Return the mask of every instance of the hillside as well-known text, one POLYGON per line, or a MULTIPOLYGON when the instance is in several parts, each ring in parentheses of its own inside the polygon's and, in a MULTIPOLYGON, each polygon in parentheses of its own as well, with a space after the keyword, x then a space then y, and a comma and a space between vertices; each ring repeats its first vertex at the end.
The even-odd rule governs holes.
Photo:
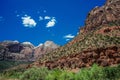
POLYGON ((88 13, 87 19, 85 20, 85 24, 82 28, 81 26, 80 29, 77 35, 69 42, 63 46, 60 47, 57 45, 52 41, 46 41, 45 43, 37 45, 36 47, 29 42, 26 42, 20 43, 17 41, 6 41, 0 42, 0 80, 120 80, 120 0, 106 0, 106 2, 103 6, 99 7, 96 7, 88 13), (35 61, 31 63, 29 61, 35 61))
POLYGON ((105 5, 101 7, 96 7, 89 13, 87 18, 85 22, 85 26, 81 28, 79 34, 71 41, 65 45, 55 50, 48 53, 41 58, 33 64, 29 66, 37 65, 35 66, 45 66, 51 69, 54 68, 58 67, 59 68, 77 68, 86 67, 90 66, 95 63, 102 66, 105 66, 119 64, 120 62, 120 0, 107 0, 105 5))

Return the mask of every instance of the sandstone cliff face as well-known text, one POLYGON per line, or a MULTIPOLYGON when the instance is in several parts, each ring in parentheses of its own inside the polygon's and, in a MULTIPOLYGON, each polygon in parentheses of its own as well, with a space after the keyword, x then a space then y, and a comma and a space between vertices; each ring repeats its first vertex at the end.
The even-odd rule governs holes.
POLYGON ((52 61, 47 61, 44 63, 38 62, 34 63, 34 65, 39 66, 45 66, 49 68, 50 69, 57 68, 55 67, 60 68, 65 68, 63 67, 68 68, 75 69, 77 68, 88 67, 92 66, 92 64, 96 63, 100 65, 101 66, 105 66, 103 67, 112 65, 117 64, 119 64, 120 62, 120 55, 119 50, 120 52, 120 47, 112 46, 111 47, 105 48, 101 48, 90 50, 84 51, 80 53, 74 54, 72 54, 66 57, 62 57, 56 60, 52 61))
POLYGON ((4 41, 0 43, 1 49, 0 51, 1 57, 0 61, 1 60, 13 60, 11 61, 18 60, 22 60, 23 61, 28 60, 30 59, 26 57, 30 56, 33 57, 31 56, 32 52, 32 49, 34 49, 28 46, 23 46, 25 45, 15 41, 4 41))
POLYGON ((120 21, 120 0, 107 0, 106 4, 104 6, 100 7, 96 7, 89 13, 87 18, 85 22, 85 27, 81 28, 80 32, 86 33, 86 32, 94 30, 100 26, 108 24, 115 23, 117 25, 119 25, 120 21))
POLYGON ((46 41, 45 43, 40 45, 41 46, 36 47, 34 51, 35 54, 34 55, 35 58, 37 59, 41 57, 43 56, 41 55, 43 55, 59 47, 59 46, 52 41, 46 41))
POLYGON ((46 53, 51 51, 57 48, 58 48, 58 44, 57 46, 54 42, 50 41, 46 41, 45 44, 41 45, 42 46, 35 47, 32 43, 28 42, 18 43, 20 42, 12 41, 2 41, 4 42, 0 42, 0 60, 7 60, 18 61, 16 60, 21 61, 34 61, 39 58, 43 55, 46 54, 46 53))
POLYGON ((75 68, 88 67, 94 64, 95 63, 102 66, 109 66, 113 65, 118 64, 120 63, 120 0, 107 0, 105 5, 101 7, 95 7, 89 14, 86 20, 85 25, 80 31, 80 33, 72 40, 67 44, 45 55, 40 59, 33 64, 29 65, 32 66, 34 65, 39 66, 45 66, 51 69, 54 68, 75 68))

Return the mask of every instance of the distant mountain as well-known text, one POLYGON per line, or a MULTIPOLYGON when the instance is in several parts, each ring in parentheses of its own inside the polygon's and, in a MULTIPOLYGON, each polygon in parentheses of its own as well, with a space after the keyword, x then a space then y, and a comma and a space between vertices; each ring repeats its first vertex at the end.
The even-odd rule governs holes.
POLYGON ((53 50, 59 47, 59 46, 52 41, 47 41, 42 45, 35 47, 32 43, 28 42, 25 42, 21 43, 17 41, 2 41, 4 42, 0 42, 0 60, 4 60, 15 61, 33 61, 37 59, 48 52, 53 50))
POLYGON ((62 68, 75 68, 88 67, 95 63, 102 66, 106 66, 118 64, 120 63, 120 0, 107 0, 105 5, 101 7, 96 7, 89 13, 85 23, 85 26, 81 28, 79 34, 71 41, 67 44, 63 46, 58 48, 55 50, 50 52, 50 53, 43 55, 44 56, 33 64, 30 65, 33 66, 33 65, 40 66, 45 66, 51 69, 52 68, 57 68, 55 67, 62 68))
POLYGON ((38 58, 43 57, 41 56, 49 52, 54 50, 55 49, 59 47, 59 46, 52 41, 47 41, 43 44, 41 44, 34 49, 34 54, 35 52, 34 56, 35 54, 35 58, 38 58))

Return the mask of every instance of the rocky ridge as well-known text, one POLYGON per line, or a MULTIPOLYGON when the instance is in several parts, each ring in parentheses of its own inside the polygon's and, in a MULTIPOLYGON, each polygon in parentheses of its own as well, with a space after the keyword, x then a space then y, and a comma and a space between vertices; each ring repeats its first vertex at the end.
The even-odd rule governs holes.
POLYGON ((112 25, 113 24, 120 25, 119 22, 120 24, 120 0, 107 0, 107 1, 104 6, 100 7, 97 6, 91 11, 90 12, 88 15, 88 16, 85 22, 85 27, 82 27, 80 30, 81 34, 82 32, 85 33, 91 31, 99 27, 105 25, 109 25, 107 24, 112 25))
POLYGON ((15 61, 34 61, 40 57, 48 52, 53 50, 59 47, 58 45, 51 41, 46 41, 43 45, 35 47, 32 43, 28 42, 25 42, 21 43, 17 41, 2 41, 4 42, 0 42, 0 60, 4 60, 15 61))
POLYGON ((34 63, 30 65, 29 66, 29 67, 35 65, 41 67, 41 66, 45 66, 51 69, 54 68, 75 68, 88 67, 95 63, 102 66, 108 66, 118 64, 120 63, 120 0, 107 0, 105 4, 101 7, 96 7, 89 13, 85 23, 85 26, 81 28, 79 34, 71 41, 65 45, 61 47, 60 47, 53 51, 45 55, 40 59, 34 63))

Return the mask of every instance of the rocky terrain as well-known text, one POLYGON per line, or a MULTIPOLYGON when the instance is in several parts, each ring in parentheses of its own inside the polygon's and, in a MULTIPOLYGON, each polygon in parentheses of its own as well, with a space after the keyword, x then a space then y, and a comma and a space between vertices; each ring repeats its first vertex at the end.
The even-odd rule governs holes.
POLYGON ((1 61, 5 60, 12 61, 33 61, 37 59, 48 52, 53 50, 59 47, 58 45, 51 41, 47 41, 43 44, 39 46, 35 47, 32 43, 28 42, 25 42, 21 43, 17 41, 2 41, 4 42, 0 42, 0 59, 1 61))
POLYGON ((56 49, 56 50, 50 52, 45 55, 43 55, 43 57, 34 63, 28 66, 29 67, 30 67, 34 65, 41 67, 39 66, 45 66, 49 68, 49 69, 56 68, 75 68, 88 67, 94 64, 95 63, 102 66, 111 66, 120 63, 120 0, 107 0, 104 6, 100 7, 96 7, 89 13, 87 18, 85 22, 85 26, 81 28, 78 35, 71 41, 65 45, 56 49))
POLYGON ((103 25, 105 25, 112 24, 110 25, 114 24, 119 25, 120 21, 120 0, 107 0, 106 4, 104 6, 100 7, 97 6, 89 13, 87 18, 85 22, 85 27, 82 28, 80 32, 83 33, 81 32, 85 33, 93 30, 103 25))

